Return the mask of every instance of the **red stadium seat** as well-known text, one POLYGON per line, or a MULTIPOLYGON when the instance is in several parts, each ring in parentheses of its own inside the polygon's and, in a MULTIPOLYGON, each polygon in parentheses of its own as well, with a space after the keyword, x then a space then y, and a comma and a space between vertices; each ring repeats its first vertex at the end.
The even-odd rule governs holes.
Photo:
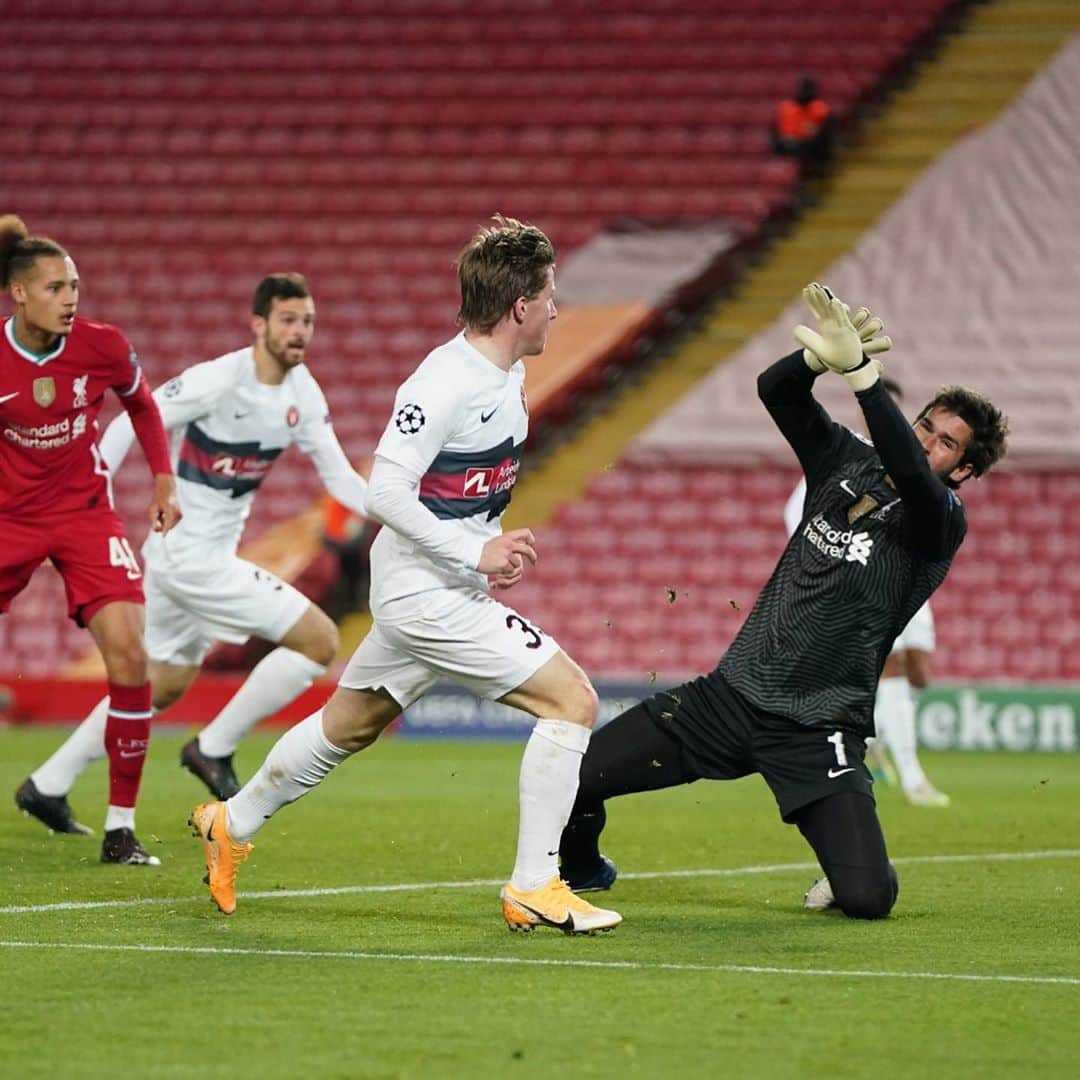
MULTIPOLYGON (((784 210, 795 186, 794 165, 768 154, 767 127, 777 96, 788 89, 810 39, 829 94, 841 109, 864 92, 946 5, 945 0, 916 0, 875 10, 825 0, 809 13, 780 0, 734 0, 717 14, 687 0, 630 11, 611 0, 584 5, 555 0, 523 41, 504 0, 449 6, 442 0, 395 5, 317 0, 302 13, 284 0, 238 0, 227 8, 199 0, 181 18, 169 4, 114 0, 104 16, 85 0, 60 0, 63 34, 26 4, 5 15, 5 35, 19 44, 19 75, 7 88, 11 122, 0 128, 0 155, 31 227, 55 228, 77 257, 87 285, 86 310, 124 326, 155 385, 186 365, 244 344, 252 281, 270 270, 297 269, 308 275, 320 306, 313 360, 350 456, 368 453, 387 419, 395 386, 452 327, 456 302, 451 262, 468 232, 495 211, 522 207, 556 237, 561 257, 595 236, 612 217, 683 221, 724 216, 750 231, 784 210), (860 44, 859 66, 823 31, 838 13, 860 44)), ((594 553, 610 551, 619 578, 638 579, 633 560, 644 559, 646 578, 718 590, 713 610, 724 635, 732 629, 728 593, 759 588, 780 545, 779 506, 794 477, 782 472, 752 499, 743 474, 712 470, 636 470, 619 467, 590 484, 588 500, 562 509, 569 597, 583 573, 605 585, 594 553), (720 550, 703 557, 696 536, 719 537, 720 550)), ((252 537, 315 490, 311 473, 282 461, 257 501, 247 531, 252 537)), ((1059 537, 987 541, 991 559, 1062 558, 1066 537, 1080 515, 1080 484, 1045 528, 1059 537)), ((63 600, 35 590, 24 608, 63 644, 87 640, 63 626, 63 600)), ((628 661, 605 637, 587 643, 600 664, 637 664, 655 645, 628 661)))

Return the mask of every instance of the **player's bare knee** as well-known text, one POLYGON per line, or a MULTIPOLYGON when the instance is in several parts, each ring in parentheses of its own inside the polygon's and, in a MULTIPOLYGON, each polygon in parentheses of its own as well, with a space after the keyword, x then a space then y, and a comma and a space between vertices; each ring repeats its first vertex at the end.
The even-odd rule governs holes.
POLYGON ((337 627, 328 617, 323 625, 321 625, 302 651, 307 658, 324 667, 328 667, 333 662, 339 647, 340 639, 337 627))
POLYGON ((176 702, 183 694, 183 688, 175 686, 152 686, 152 705, 155 711, 160 712, 168 708, 176 702))
POLYGON ((337 626, 326 613, 312 604, 300 620, 280 642, 284 646, 302 654, 316 664, 326 667, 332 663, 339 648, 340 638, 337 626))
POLYGON ((583 672, 581 677, 575 680, 573 685, 565 697, 566 702, 565 709, 561 714, 562 718, 589 728, 594 726, 597 718, 599 707, 599 700, 597 692, 583 672))
POLYGON ((320 655, 314 658, 318 663, 328 666, 332 663, 340 648, 340 634, 337 626, 328 618, 325 636, 321 646, 320 655))
POLYGON ((148 677, 148 659, 141 637, 132 635, 110 640, 102 651, 103 658, 109 680, 121 685, 138 686, 146 682, 148 677))
POLYGON ((333 744, 343 750, 354 753, 364 749, 372 744, 398 713, 375 694, 339 689, 329 700, 323 711, 323 728, 326 738, 333 744))

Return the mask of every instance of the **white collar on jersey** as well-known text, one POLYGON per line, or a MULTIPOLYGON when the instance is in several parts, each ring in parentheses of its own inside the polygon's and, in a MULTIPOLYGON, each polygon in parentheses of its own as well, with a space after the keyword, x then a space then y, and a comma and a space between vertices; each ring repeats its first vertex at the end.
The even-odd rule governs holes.
POLYGON ((7 321, 4 328, 6 337, 13 348, 23 357, 38 366, 42 366, 62 353, 66 344, 67 338, 64 334, 60 336, 58 344, 49 352, 42 354, 35 353, 25 347, 16 339, 14 331, 15 317, 11 316, 7 321))

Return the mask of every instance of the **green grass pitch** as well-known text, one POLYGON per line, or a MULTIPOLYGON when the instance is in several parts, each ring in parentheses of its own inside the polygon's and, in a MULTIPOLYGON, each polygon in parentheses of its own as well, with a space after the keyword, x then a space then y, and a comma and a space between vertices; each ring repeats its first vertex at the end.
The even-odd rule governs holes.
MULTIPOLYGON (((501 921, 495 882, 509 874, 516 834, 517 743, 409 741, 391 738, 339 769, 320 790, 268 823, 241 875, 239 911, 223 918, 205 896, 200 844, 187 833, 186 817, 202 790, 176 763, 184 732, 164 726, 154 736, 139 812, 139 837, 164 860, 160 869, 108 868, 97 862, 99 838, 54 837, 13 809, 14 787, 64 738, 64 730, 0 731, 0 785, 8 811, 0 817, 0 1070, 11 1077, 488 1077, 566 1076, 889 1077, 1075 1077, 1080 1065, 1080 755, 927 754, 928 773, 955 801, 949 810, 912 809, 892 789, 879 790, 879 807, 901 879, 901 898, 890 920, 866 924, 801 909, 802 894, 816 875, 802 837, 782 823, 760 777, 613 800, 604 846, 624 875, 602 902, 621 910, 626 922, 613 934, 572 939, 550 930, 512 936, 501 921)), ((103 763, 84 776, 71 797, 80 819, 100 829, 106 790, 103 763)), ((250 775, 274 736, 258 734, 237 755, 241 776, 250 775)))

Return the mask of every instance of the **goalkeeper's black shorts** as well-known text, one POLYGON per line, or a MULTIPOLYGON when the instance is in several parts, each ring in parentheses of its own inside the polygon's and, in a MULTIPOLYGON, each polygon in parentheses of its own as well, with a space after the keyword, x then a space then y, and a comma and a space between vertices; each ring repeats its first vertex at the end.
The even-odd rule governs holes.
POLYGON ((680 744, 684 783, 699 778, 727 780, 759 772, 772 790, 784 822, 791 822, 800 808, 841 791, 861 792, 873 798, 873 781, 864 762, 866 743, 861 735, 847 730, 830 731, 801 725, 789 719, 763 711, 750 704, 715 671, 677 687, 653 695, 641 705, 655 724, 680 744))

